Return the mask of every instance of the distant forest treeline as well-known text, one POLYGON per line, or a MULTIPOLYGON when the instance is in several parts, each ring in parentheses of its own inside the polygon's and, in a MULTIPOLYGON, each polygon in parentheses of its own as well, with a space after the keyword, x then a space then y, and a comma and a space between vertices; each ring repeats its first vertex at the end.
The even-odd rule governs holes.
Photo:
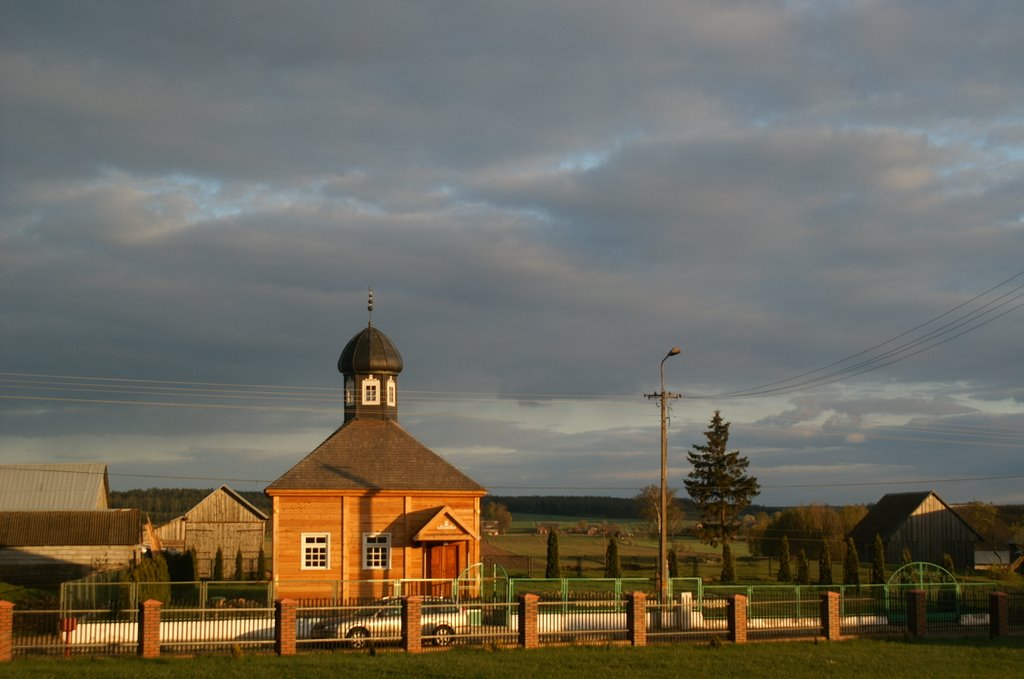
MULTIPOLYGON (((588 518, 627 519, 641 519, 640 506, 634 498, 628 498, 597 496, 510 496, 490 495, 484 498, 484 502, 495 502, 506 506, 515 519, 516 513, 588 518)), ((692 501, 688 498, 677 499, 687 519, 696 519, 697 511, 692 501)), ((753 505, 744 513, 773 512, 781 508, 753 505)))

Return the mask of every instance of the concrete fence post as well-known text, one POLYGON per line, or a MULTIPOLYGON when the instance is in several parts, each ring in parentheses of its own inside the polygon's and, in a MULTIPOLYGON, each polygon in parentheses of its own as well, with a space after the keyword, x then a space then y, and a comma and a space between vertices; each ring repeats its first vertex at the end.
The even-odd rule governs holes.
POLYGON ((411 653, 422 653, 422 596, 409 596, 402 599, 401 617, 402 631, 402 646, 405 651, 411 653))
POLYGON ((10 662, 13 658, 13 612, 16 605, 6 600, 0 600, 0 662, 10 662))
POLYGON ((646 593, 635 591, 627 595, 626 600, 627 628, 628 639, 632 646, 645 646, 647 641, 646 606, 646 593))
POLYGON ((275 601, 275 653, 279 656, 292 656, 296 654, 297 648, 297 614, 297 601, 288 598, 275 601))
POLYGON ((160 625, 162 602, 152 599, 139 603, 138 618, 138 655, 143 658, 157 658, 160 654, 160 625))
POLYGON ((727 599, 728 633, 728 640, 735 643, 740 644, 746 643, 747 639, 747 596, 739 594, 729 595, 727 599))
POLYGON ((841 595, 837 592, 826 592, 821 594, 820 601, 820 611, 822 630, 822 634, 828 641, 838 641, 841 637, 841 595))
POLYGON ((538 620, 538 605, 539 597, 534 594, 524 594, 519 597, 519 619, 518 623, 519 645, 524 648, 539 648, 538 620))
POLYGON ((922 638, 927 636, 927 593, 922 590, 910 590, 907 594, 907 615, 908 631, 913 637, 922 638))
POLYGON ((1005 637, 1009 635, 1009 613, 1008 596, 1006 592, 991 592, 989 598, 990 637, 1005 637))

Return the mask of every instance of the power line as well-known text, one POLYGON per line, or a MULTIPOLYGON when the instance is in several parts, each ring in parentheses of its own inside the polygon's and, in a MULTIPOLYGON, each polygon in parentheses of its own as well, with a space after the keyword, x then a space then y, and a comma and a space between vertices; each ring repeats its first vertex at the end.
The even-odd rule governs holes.
POLYGON ((837 382, 896 363, 946 343, 984 326, 1024 306, 1024 284, 1018 286, 981 306, 921 336, 898 345, 882 353, 821 375, 807 379, 803 378, 834 368, 899 340, 935 322, 992 292, 1024 274, 1024 270, 969 300, 913 328, 869 348, 815 369, 803 372, 792 377, 753 387, 710 395, 701 395, 696 398, 743 398, 793 392, 837 382))

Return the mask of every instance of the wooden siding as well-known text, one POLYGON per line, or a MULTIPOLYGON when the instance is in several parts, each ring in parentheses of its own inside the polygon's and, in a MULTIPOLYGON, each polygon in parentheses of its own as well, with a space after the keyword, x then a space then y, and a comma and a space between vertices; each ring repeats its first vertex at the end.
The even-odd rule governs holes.
POLYGON ((975 534, 954 511, 945 506, 933 493, 914 511, 889 539, 886 549, 887 560, 891 563, 900 563, 903 548, 909 548, 914 561, 926 561, 942 565, 944 553, 949 553, 958 569, 973 567, 975 540, 975 534))
POLYGON ((36 546, 0 548, 0 581, 26 586, 53 586, 61 582, 80 578, 95 572, 125 567, 139 558, 142 549, 137 545, 84 545, 80 546, 36 546))
POLYGON ((222 486, 210 494, 183 516, 158 529, 158 535, 163 536, 161 532, 166 529, 171 536, 182 535, 183 549, 196 551, 197 576, 205 578, 212 576, 218 547, 222 553, 225 578, 233 578, 236 554, 240 549, 243 559, 243 568, 247 577, 255 572, 259 551, 264 545, 266 522, 260 513, 226 487, 222 486), (176 521, 181 523, 180 529, 175 526, 176 521))
MULTIPOLYGON (((446 494, 442 492, 416 493, 412 492, 316 494, 305 495, 297 493, 274 495, 274 579, 282 596, 301 598, 326 595, 331 587, 337 587, 342 598, 382 595, 386 593, 384 584, 355 587, 354 581, 383 581, 426 578, 428 574, 423 545, 411 539, 442 507, 447 506, 462 524, 479 534, 479 494, 446 494), (390 567, 386 569, 362 569, 363 537, 364 533, 389 533, 391 537, 390 567), (302 537, 304 533, 329 533, 329 566, 327 570, 302 568, 302 537)), ((460 570, 481 559, 478 539, 467 539, 465 548, 460 548, 460 570)))

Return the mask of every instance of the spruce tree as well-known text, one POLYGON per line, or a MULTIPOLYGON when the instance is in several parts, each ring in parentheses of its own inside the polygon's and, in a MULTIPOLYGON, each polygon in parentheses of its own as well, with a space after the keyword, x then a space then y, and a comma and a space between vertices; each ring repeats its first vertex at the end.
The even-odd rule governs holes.
POLYGON ((674 548, 669 550, 667 556, 669 576, 671 578, 675 578, 679 577, 679 569, 678 556, 674 548))
POLYGON ((255 579, 259 581, 266 578, 267 565, 265 552, 263 547, 261 545, 257 559, 257 565, 255 579))
POLYGON ((730 543, 727 542, 723 544, 723 562, 720 580, 723 584, 733 583, 736 579, 735 566, 735 562, 732 553, 730 543))
POLYGON ((214 561, 212 579, 218 581, 224 580, 224 562, 222 549, 219 546, 216 552, 214 561))
POLYGON ((244 580, 244 561, 241 549, 238 548, 235 555, 234 578, 235 581, 240 581, 244 580))
POLYGON ((809 564, 805 549, 801 548, 798 553, 797 566, 797 573, 796 582, 800 585, 810 585, 809 564))
POLYGON ((871 573, 871 584, 885 584, 886 580, 885 551, 885 547, 880 534, 876 534, 873 547, 873 559, 871 573))
POLYGON ((545 572, 545 578, 561 578, 558 539, 556 530, 553 527, 548 534, 547 545, 547 560, 545 572))
POLYGON ((846 540, 846 551, 843 568, 843 581, 844 585, 853 585, 860 587, 859 558, 852 536, 846 540))
POLYGON ((780 582, 788 583, 793 580, 790 562, 790 548, 787 536, 783 536, 781 540, 779 562, 779 567, 777 577, 780 582))
POLYGON ((756 478, 745 474, 750 461, 738 451, 727 452, 730 423, 724 422, 719 411, 715 411, 708 429, 704 433, 707 443, 700 445, 694 444, 686 456, 693 468, 684 481, 684 486, 697 507, 700 517, 700 526, 698 533, 702 541, 712 546, 727 543, 734 538, 741 527, 739 515, 759 493, 760 487, 756 478))
POLYGON ((621 564, 617 541, 615 537, 610 537, 607 545, 605 557, 605 568, 604 577, 609 578, 621 578, 621 564))
POLYGON ((955 565, 952 556, 948 553, 943 553, 943 568, 947 571, 952 575, 955 575, 955 565))
POLYGON ((819 572, 818 585, 833 585, 832 567, 832 563, 829 545, 827 540, 823 540, 819 557, 819 572))

